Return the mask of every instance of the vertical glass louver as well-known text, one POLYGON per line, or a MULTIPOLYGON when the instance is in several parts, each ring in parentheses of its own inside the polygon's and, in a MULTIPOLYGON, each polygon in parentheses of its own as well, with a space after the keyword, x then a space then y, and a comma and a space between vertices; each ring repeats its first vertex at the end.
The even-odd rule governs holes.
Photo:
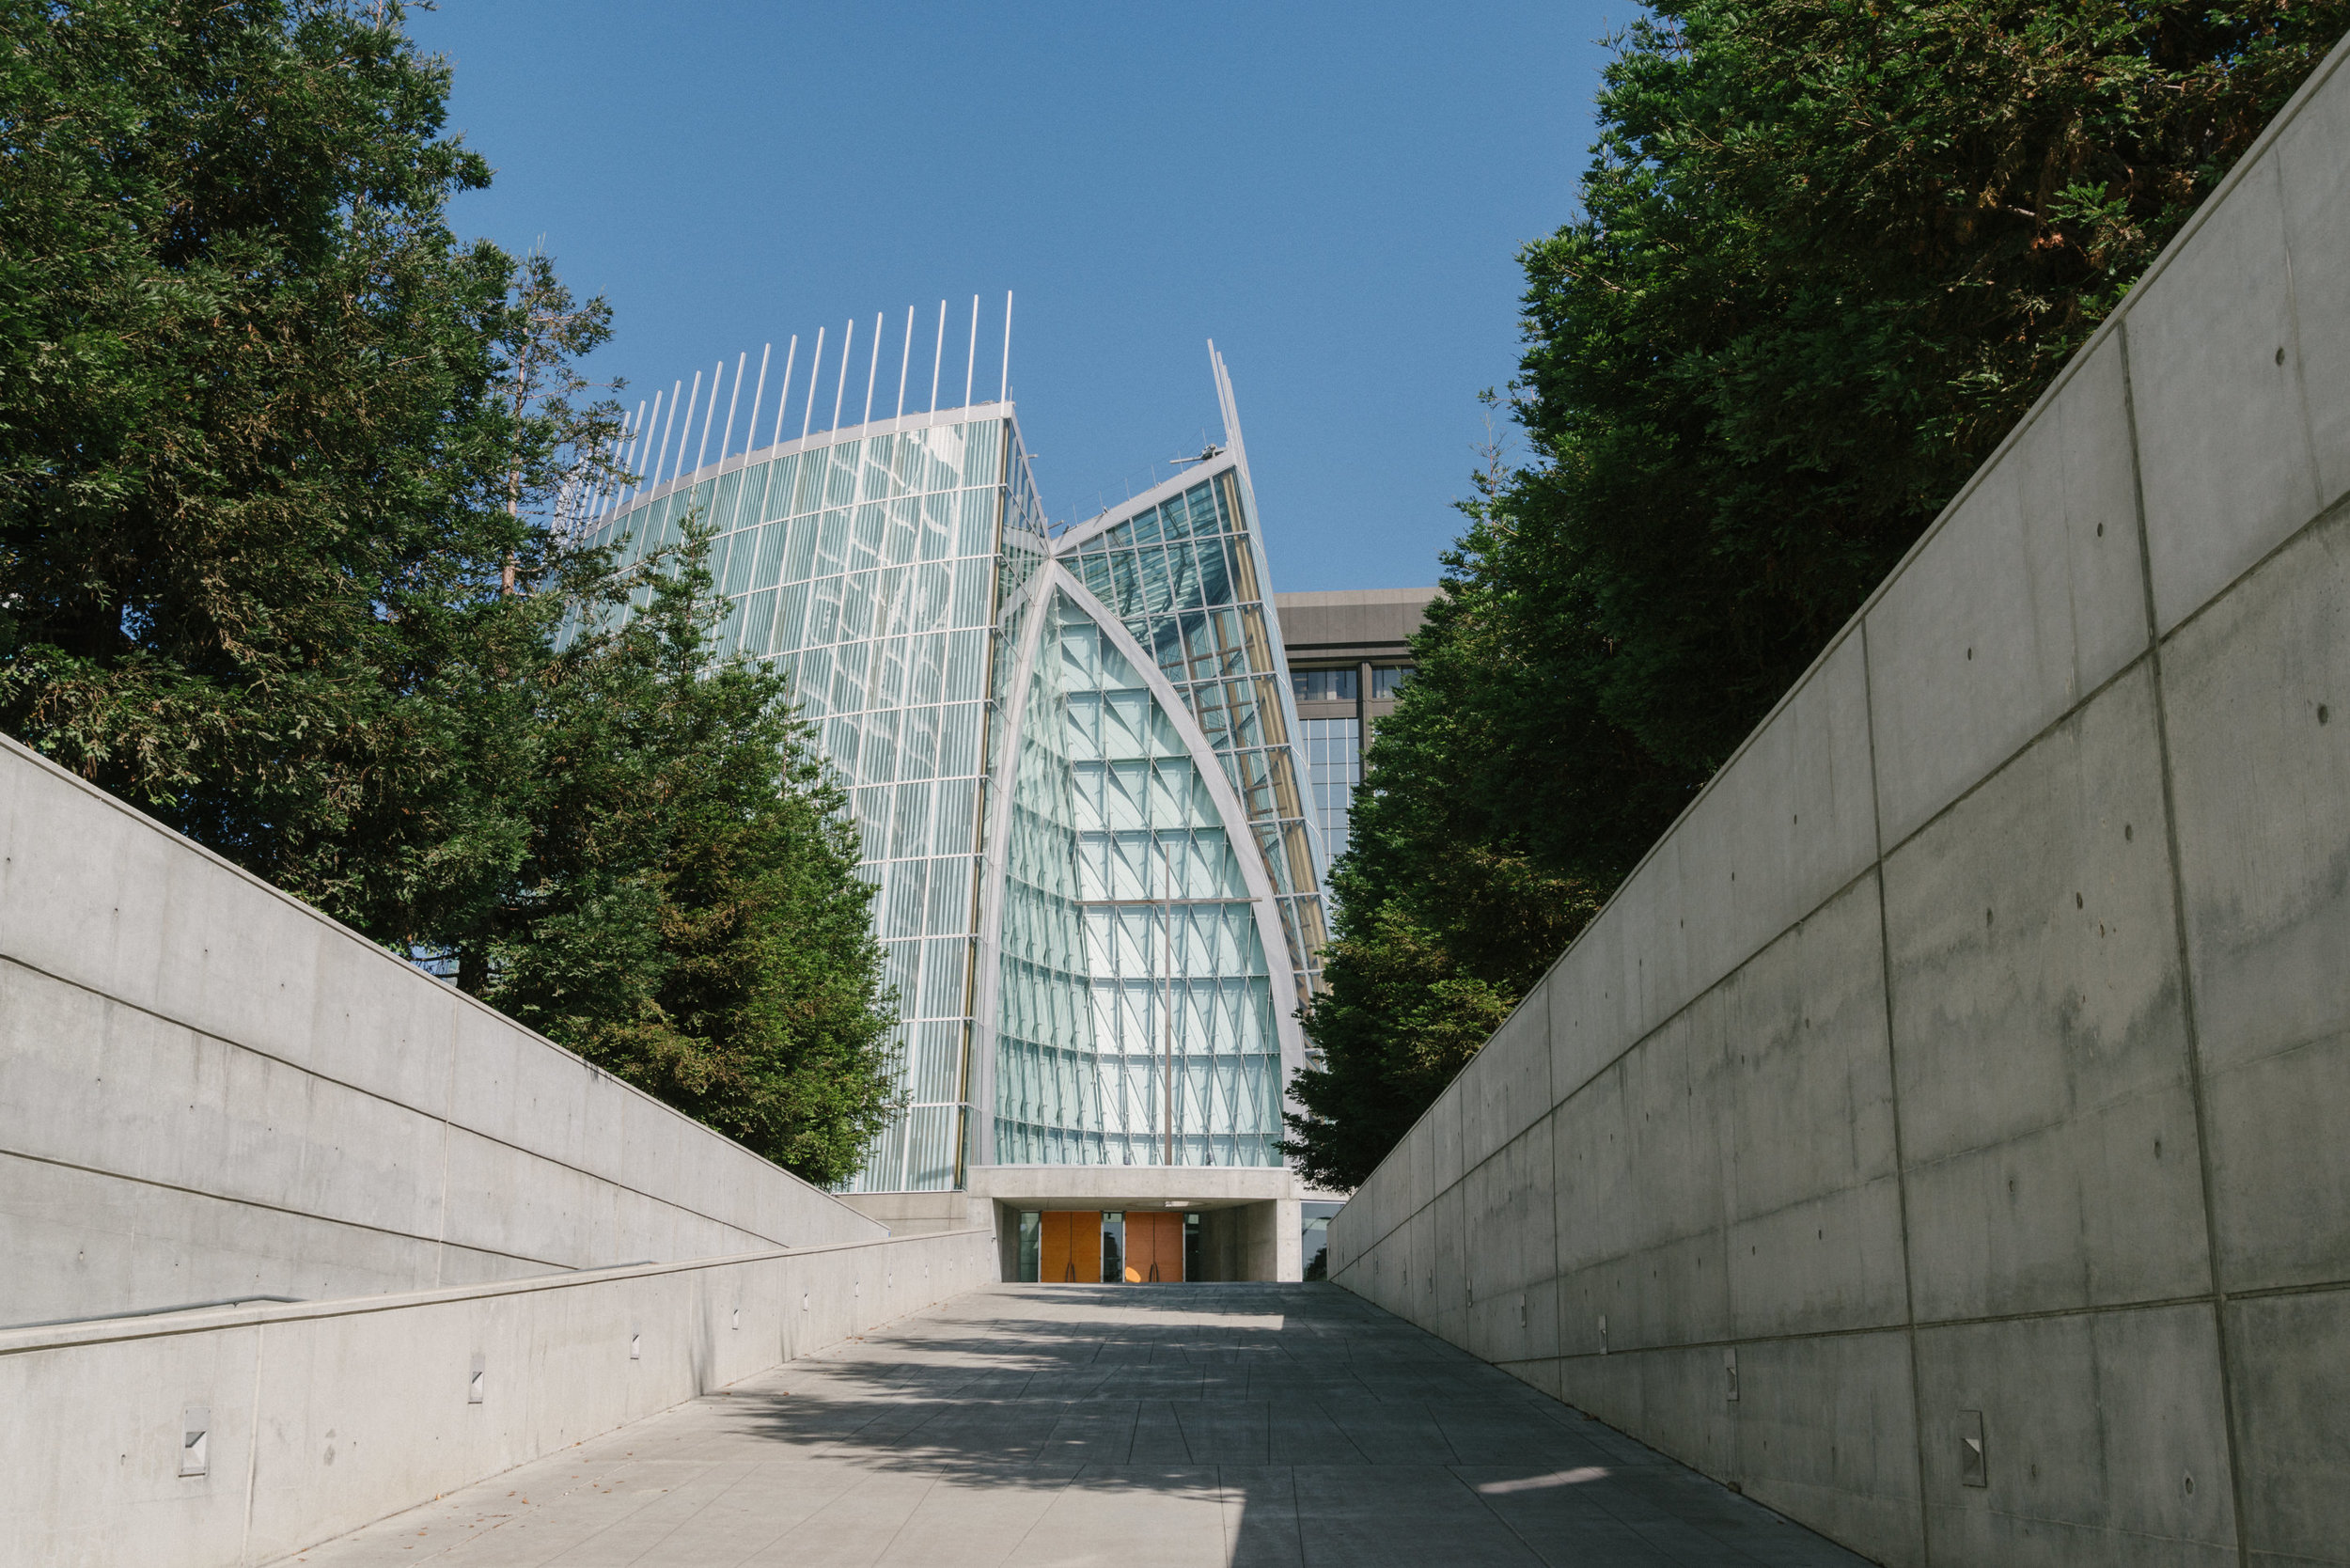
POLYGON ((850 795, 901 1023, 895 1038, 903 1112, 873 1143, 849 1191, 936 1190, 957 1186, 973 1153, 999 1164, 1277 1165, 1285 1072, 1300 1058, 1291 1007, 1316 983, 1323 935, 1318 869, 1284 667, 1241 474, 1230 457, 1172 496, 1060 543, 1051 541, 1007 404, 892 419, 786 443, 673 481, 603 523, 592 542, 620 541, 629 561, 674 541, 697 510, 716 527, 710 566, 729 604, 719 651, 779 665, 850 795))

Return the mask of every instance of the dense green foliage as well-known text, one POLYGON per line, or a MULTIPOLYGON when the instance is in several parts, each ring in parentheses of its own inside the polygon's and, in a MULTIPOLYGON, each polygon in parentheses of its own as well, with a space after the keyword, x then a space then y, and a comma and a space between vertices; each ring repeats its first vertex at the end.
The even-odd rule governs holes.
POLYGON ((0 0, 0 729, 399 951, 446 955, 461 984, 808 1176, 838 1180, 886 1108, 883 1041, 892 1020, 836 792, 820 775, 776 681, 733 667, 697 684, 718 601, 691 555, 635 626, 558 647, 566 614, 618 595, 607 559, 569 546, 566 510, 605 477, 618 405, 582 403, 574 362, 610 334, 603 301, 574 302, 546 260, 458 241, 444 213, 451 194, 487 183, 488 165, 443 132, 449 76, 403 36, 399 8, 324 0, 0 0))
POLYGON ((1663 0, 1622 38, 1599 101, 1600 137, 1581 187, 1583 215, 1524 251, 1526 351, 1514 407, 1533 461, 1483 482, 1417 653, 1420 670, 1368 755, 1324 996, 1308 1016, 1326 1066, 1301 1078, 1292 1155, 1310 1176, 1357 1184, 1819 650, 2031 402, 2350 23, 2350 0, 2261 0, 2222 9, 2190 0, 1888 4, 1873 0, 1663 0))
POLYGON ((437 695, 457 645, 494 640, 504 605, 469 599, 466 587, 524 538, 487 493, 510 437, 494 400, 509 265, 492 247, 459 247, 440 217, 446 194, 487 181, 481 161, 437 135, 446 80, 392 33, 332 9, 259 5, 8 4, 0 87, 0 571, 8 588, 0 632, 0 722, 56 759, 301 895, 344 914, 400 900, 395 858, 352 851, 359 842, 430 843, 455 740, 437 695))
POLYGON ((585 609, 619 609, 633 587, 649 596, 641 614, 588 617, 607 628, 570 639, 527 682, 537 709, 527 727, 527 782, 513 790, 531 828, 514 875, 451 945, 460 965, 501 1009, 802 1175, 825 1184, 847 1179, 892 1107, 887 1036, 895 1020, 878 988, 884 955, 870 931, 873 888, 856 875, 858 845, 842 792, 815 750, 812 728, 792 714, 783 677, 738 659, 713 665, 713 638, 723 608, 705 565, 708 534, 690 527, 676 565, 607 586, 585 609))

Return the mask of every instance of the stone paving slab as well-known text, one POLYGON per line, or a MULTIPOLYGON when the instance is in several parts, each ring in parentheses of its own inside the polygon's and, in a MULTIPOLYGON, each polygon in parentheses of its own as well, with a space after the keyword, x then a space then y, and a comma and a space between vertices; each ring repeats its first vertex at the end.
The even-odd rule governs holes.
POLYGON ((1335 1287, 1317 1285, 992 1286, 308 1551, 293 1560, 323 1568, 755 1568, 1129 1565, 1133 1568, 1439 1568, 1488 1564, 1523 1568, 1856 1568, 1863 1560, 1335 1287))

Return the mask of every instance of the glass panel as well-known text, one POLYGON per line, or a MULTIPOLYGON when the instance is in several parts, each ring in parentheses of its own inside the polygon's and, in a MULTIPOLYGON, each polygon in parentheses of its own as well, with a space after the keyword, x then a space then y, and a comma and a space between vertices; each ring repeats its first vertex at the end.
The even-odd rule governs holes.
POLYGON ((736 500, 741 489, 741 473, 724 476, 716 481, 711 503, 710 520, 713 525, 721 530, 730 529, 734 525, 733 517, 736 500))

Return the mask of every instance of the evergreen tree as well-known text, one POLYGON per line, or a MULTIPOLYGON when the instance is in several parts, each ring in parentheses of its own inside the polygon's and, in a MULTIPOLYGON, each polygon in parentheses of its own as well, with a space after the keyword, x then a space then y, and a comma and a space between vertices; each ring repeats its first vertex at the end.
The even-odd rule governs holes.
POLYGON ((713 591, 707 530, 690 523, 680 547, 623 581, 603 578, 586 605, 591 625, 537 675, 528 847, 502 898, 451 943, 463 982, 507 1012, 813 1182, 842 1182, 893 1111, 894 999, 883 990, 883 951, 870 931, 873 887, 857 875, 858 844, 844 793, 817 750, 812 728, 792 711, 784 677, 740 658, 713 661, 715 631, 730 606, 713 591), (632 592, 646 598, 641 613, 620 615, 632 592))
POLYGON ((515 432, 494 400, 509 263, 494 247, 458 245, 441 217, 447 194, 487 182, 482 162, 440 133, 446 73, 384 24, 324 3, 4 0, 0 13, 0 727, 287 888, 340 914, 365 914, 382 860, 353 845, 401 836, 419 809, 443 802, 462 760, 438 683, 447 638, 495 644, 497 606, 472 602, 471 589, 526 541, 490 488, 515 432))
POLYGON ((1581 186, 1582 216, 1526 249, 1525 353, 1513 406, 1534 461, 1481 488, 1416 651, 1419 671, 1368 752, 1326 980, 1306 1023, 1326 1063, 1299 1080, 1292 1157, 1321 1180, 1359 1183, 1475 1047, 1478 1022, 1505 1013, 2031 403, 2350 23, 2350 0, 2264 0, 2221 8, 2189 0, 2065 0, 2031 7, 1975 0, 1658 0, 1621 39, 1598 102, 1600 136, 1581 186))

